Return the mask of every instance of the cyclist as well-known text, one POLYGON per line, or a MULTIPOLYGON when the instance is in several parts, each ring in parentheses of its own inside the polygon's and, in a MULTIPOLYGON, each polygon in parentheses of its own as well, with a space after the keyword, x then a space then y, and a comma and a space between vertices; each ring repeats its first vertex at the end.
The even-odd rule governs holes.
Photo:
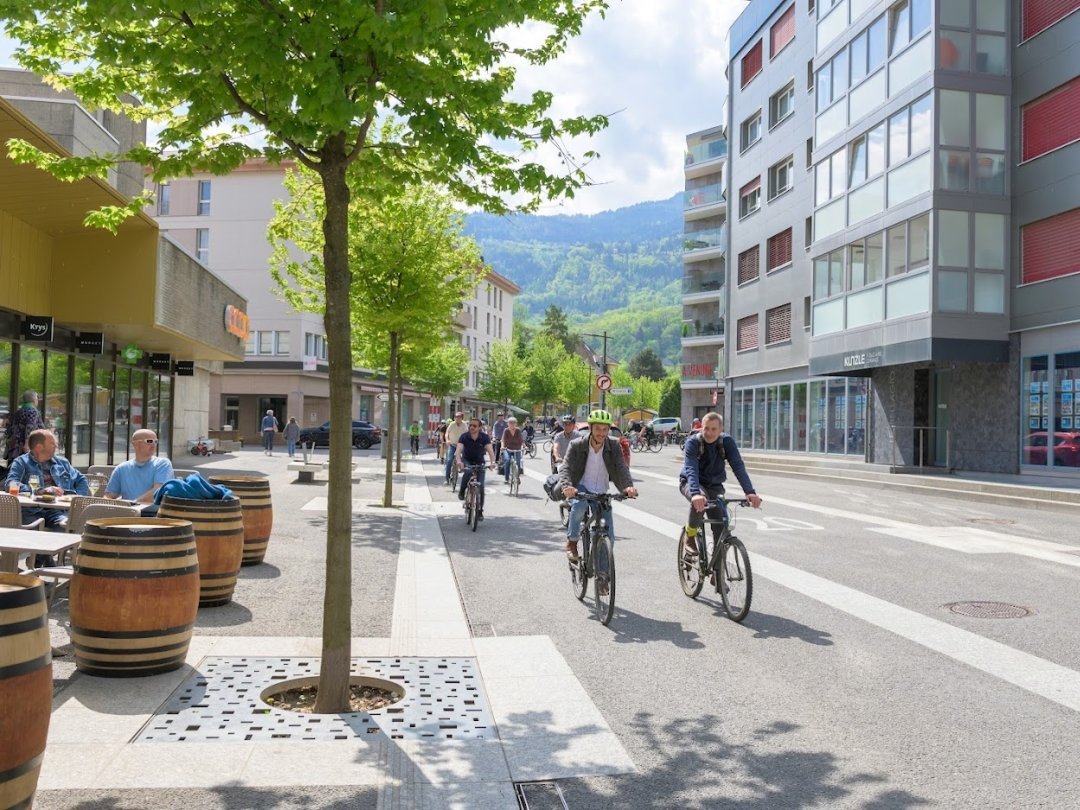
POLYGON ((523 472, 522 451, 525 435, 518 425, 516 417, 511 416, 507 421, 507 426, 503 432, 501 445, 502 449, 502 456, 501 461, 505 484, 509 485, 511 458, 516 460, 519 470, 523 472))
POLYGON ((503 463, 502 459, 501 446, 502 436, 508 424, 508 420, 504 416, 503 412, 498 412, 496 416, 491 428, 490 435, 493 442, 494 452, 498 463, 501 467, 503 463))
POLYGON ((408 429, 410 440, 410 447, 411 455, 415 456, 419 455, 419 445, 421 433, 421 427, 418 419, 412 422, 408 429))
MULTIPOLYGON (((684 444, 684 464, 679 475, 680 492, 690 503, 689 516, 685 531, 688 540, 695 537, 704 524, 703 514, 710 503, 724 494, 725 460, 730 466, 751 505, 759 509, 763 499, 755 492, 734 438, 723 431, 723 419, 719 413, 709 412, 702 417, 702 426, 700 432, 689 437, 684 444)), ((696 555, 696 544, 684 544, 684 551, 691 556, 696 555)), ((710 519, 722 519, 722 514, 713 514, 718 510, 710 509, 710 519)))
MULTIPOLYGON (((477 416, 469 419, 467 431, 460 436, 456 448, 456 463, 462 472, 458 495, 459 500, 464 500, 466 488, 472 475, 472 469, 465 470, 465 465, 484 465, 485 454, 490 460, 490 467, 494 468, 495 460, 492 442, 487 433, 481 431, 481 421, 477 416)), ((480 466, 478 471, 479 495, 479 520, 483 519, 485 468, 480 466)))
POLYGON ((464 421, 464 413, 459 411, 454 416, 454 421, 448 425, 445 433, 447 446, 445 470, 445 480, 448 485, 450 482, 450 474, 460 436, 467 431, 467 427, 464 421))
POLYGON ((445 461, 446 449, 446 432, 451 420, 445 419, 441 421, 436 429, 437 435, 437 457, 439 461, 445 461))
POLYGON ((573 415, 567 414, 562 417, 563 431, 553 436, 551 454, 552 474, 557 473, 559 465, 565 457, 571 441, 576 437, 576 421, 573 415))
MULTIPOLYGON (((600 495, 608 490, 609 482, 613 481, 621 492, 631 498, 636 497, 637 491, 617 440, 609 436, 612 419, 609 412, 598 409, 590 412, 587 418, 590 434, 573 440, 559 469, 559 485, 571 506, 567 532, 566 554, 571 561, 578 561, 578 542, 588 502, 574 497, 579 491, 600 495)), ((614 541, 612 516, 608 514, 606 519, 614 541)))

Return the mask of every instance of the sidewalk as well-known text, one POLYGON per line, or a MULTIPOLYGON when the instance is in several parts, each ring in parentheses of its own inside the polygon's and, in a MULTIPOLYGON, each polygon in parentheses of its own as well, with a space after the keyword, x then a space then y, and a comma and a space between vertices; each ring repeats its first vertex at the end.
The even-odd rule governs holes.
MULTIPOLYGON (((259 701, 259 692, 280 679, 317 673, 320 650, 326 481, 298 485, 283 453, 268 458, 257 449, 194 461, 204 475, 245 471, 269 476, 275 511, 274 531, 264 565, 242 568, 233 604, 200 610, 186 666, 171 674, 136 679, 100 679, 77 673, 70 655, 54 659, 55 704, 35 807, 327 807, 517 809, 515 783, 634 771, 634 765, 551 640, 542 636, 474 638, 464 616, 438 515, 459 514, 457 502, 433 502, 427 481, 442 482, 441 470, 432 462, 407 461, 405 474, 395 476, 395 501, 411 504, 408 509, 382 510, 383 466, 377 450, 354 452, 354 607, 353 672, 393 679, 405 686, 406 698, 391 711, 326 717, 282 712, 259 701)), ((67 651, 67 602, 60 599, 49 615, 54 644, 67 651)))

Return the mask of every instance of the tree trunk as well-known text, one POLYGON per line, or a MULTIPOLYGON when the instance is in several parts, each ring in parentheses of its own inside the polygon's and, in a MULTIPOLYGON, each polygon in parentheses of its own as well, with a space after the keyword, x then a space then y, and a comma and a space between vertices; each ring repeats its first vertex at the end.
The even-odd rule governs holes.
POLYGON ((396 393, 395 379, 397 374, 400 335, 396 332, 390 332, 390 342, 388 388, 389 423, 386 439, 388 443, 385 464, 385 477, 383 503, 383 508, 391 508, 393 504, 393 465, 395 448, 398 444, 398 440, 395 397, 396 393))
POLYGON ((329 472, 322 655, 317 699, 313 710, 318 713, 338 713, 349 710, 349 682, 351 647, 351 534, 352 500, 351 468, 352 360, 351 354, 350 273, 348 261, 348 211, 350 192, 346 179, 345 136, 336 136, 327 142, 326 158, 319 168, 326 204, 326 214, 323 223, 324 242, 325 324, 328 340, 330 411, 329 472))
POLYGON ((396 463, 395 470, 398 474, 402 472, 401 464, 404 439, 402 421, 402 414, 403 406, 402 402, 403 394, 403 382, 402 382, 400 371, 396 376, 397 381, 394 385, 396 400, 396 415, 398 427, 397 437, 398 436, 396 456, 395 459, 396 463))

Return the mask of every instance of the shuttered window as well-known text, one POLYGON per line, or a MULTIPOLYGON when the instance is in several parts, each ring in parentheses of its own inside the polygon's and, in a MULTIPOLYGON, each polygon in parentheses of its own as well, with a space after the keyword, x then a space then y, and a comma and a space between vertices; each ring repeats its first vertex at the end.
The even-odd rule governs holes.
POLYGON ((792 261, 792 228, 788 229, 769 238, 767 245, 767 272, 788 264, 792 261))
POLYGON ((740 285, 754 280, 759 277, 759 245, 755 246, 739 254, 738 259, 738 284, 740 285))
POLYGON ((763 48, 761 39, 743 56, 741 63, 741 87, 745 87, 757 74, 761 72, 763 60, 762 57, 763 48))
POLYGON ((1080 207, 1055 216, 1026 225, 1021 228, 1022 262, 1022 283, 1030 283, 1055 278, 1080 272, 1080 207))
POLYGON ((1062 146, 1080 140, 1080 76, 1025 105, 1022 109, 1022 160, 1030 160, 1062 146))
POLYGON ((757 348, 759 338, 758 315, 754 314, 740 319, 737 324, 737 351, 748 350, 757 348))
POLYGON ((795 35, 795 7, 793 4, 773 25, 770 30, 770 59, 774 58, 784 47, 792 41, 795 35))
POLYGON ((787 341, 791 340, 791 304, 787 304, 767 310, 766 315, 766 345, 787 341))
POLYGON ((1080 8, 1080 0, 1023 0, 1022 39, 1027 39, 1034 36, 1060 20, 1070 13, 1080 8))

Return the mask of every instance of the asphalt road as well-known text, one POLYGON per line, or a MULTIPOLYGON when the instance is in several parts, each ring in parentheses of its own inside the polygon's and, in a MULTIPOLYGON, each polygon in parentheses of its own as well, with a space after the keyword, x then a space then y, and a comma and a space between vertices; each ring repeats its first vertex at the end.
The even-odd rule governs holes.
MULTIPOLYGON (((474 535, 457 516, 440 519, 468 617, 477 634, 550 636, 639 768, 636 775, 560 782, 568 808, 1067 808, 1080 806, 1080 609, 1076 601, 1080 538, 1061 514, 945 499, 923 498, 881 487, 848 486, 762 475, 754 482, 766 505, 762 511, 741 510, 737 533, 749 546, 756 573, 752 613, 741 626, 729 621, 708 588, 695 602, 682 594, 675 571, 675 535, 687 509, 674 484, 678 465, 672 448, 657 454, 634 454, 633 467, 642 497, 616 513, 617 607, 611 626, 603 627, 571 593, 556 509, 530 474, 516 500, 496 486, 489 490, 485 521, 474 535), (945 605, 966 600, 1006 602, 1032 611, 1022 619, 969 618, 952 612, 945 605)), ((434 499, 451 499, 434 462, 424 464, 434 499)), ((546 460, 536 459, 529 473, 546 472, 546 460)))

